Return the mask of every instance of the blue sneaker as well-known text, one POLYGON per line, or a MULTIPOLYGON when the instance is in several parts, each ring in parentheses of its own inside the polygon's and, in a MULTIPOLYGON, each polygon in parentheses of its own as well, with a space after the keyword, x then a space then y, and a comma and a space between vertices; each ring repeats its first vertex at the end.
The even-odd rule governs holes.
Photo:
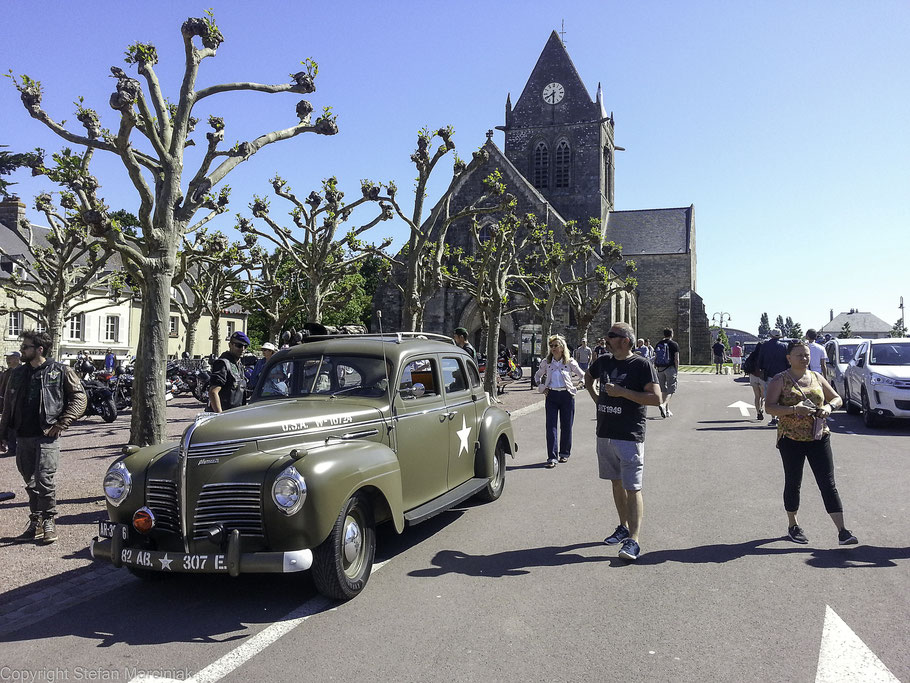
POLYGON ((628 561, 633 561, 637 560, 640 552, 640 547, 638 543, 632 539, 628 538, 623 542, 619 557, 628 561))
POLYGON ((604 539, 604 543, 610 545, 614 545, 619 543, 626 539, 630 534, 629 530, 624 525, 620 524, 616 528, 612 535, 604 539))

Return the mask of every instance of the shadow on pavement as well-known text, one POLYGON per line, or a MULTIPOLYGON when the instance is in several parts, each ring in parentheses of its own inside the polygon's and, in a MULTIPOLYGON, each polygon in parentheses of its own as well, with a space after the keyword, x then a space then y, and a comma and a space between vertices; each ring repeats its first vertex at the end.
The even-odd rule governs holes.
POLYGON ((565 554, 578 549, 600 547, 604 544, 597 542, 590 542, 563 546, 549 546, 501 552, 491 555, 471 555, 457 550, 444 550, 436 554, 432 561, 435 567, 410 572, 408 576, 419 577, 436 577, 450 573, 457 573, 472 576, 498 578, 508 576, 518 576, 528 574, 531 567, 547 567, 603 561, 608 558, 598 556, 590 557, 577 554, 565 554))

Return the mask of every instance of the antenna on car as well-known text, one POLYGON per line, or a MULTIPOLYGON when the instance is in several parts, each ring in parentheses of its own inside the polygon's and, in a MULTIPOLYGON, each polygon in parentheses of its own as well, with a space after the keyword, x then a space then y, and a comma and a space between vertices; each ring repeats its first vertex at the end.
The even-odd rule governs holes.
POLYGON ((391 380, 388 371, 388 364, 386 356, 386 347, 382 337, 383 333, 382 326, 382 311, 377 309, 377 315, 380 337, 380 341, 383 353, 383 364, 386 377, 386 385, 389 403, 389 423, 388 430, 391 438, 394 438, 395 442, 393 449, 397 453, 397 436, 392 436, 394 429, 394 417, 393 419, 394 404, 392 394, 391 380))

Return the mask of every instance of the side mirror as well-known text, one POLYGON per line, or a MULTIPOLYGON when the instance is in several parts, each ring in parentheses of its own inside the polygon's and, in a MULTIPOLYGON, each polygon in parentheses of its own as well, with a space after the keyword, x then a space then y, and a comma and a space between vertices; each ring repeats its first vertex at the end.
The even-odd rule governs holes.
POLYGON ((413 385, 413 395, 417 398, 424 396, 426 392, 424 384, 418 382, 413 385))

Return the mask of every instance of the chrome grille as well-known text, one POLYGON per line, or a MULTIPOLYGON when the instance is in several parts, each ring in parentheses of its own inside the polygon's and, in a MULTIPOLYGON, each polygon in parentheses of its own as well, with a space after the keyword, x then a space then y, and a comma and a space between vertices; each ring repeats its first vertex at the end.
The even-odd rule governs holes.
POLYGON ((193 539, 204 539, 206 530, 216 524, 222 525, 226 531, 238 529, 243 537, 264 537, 261 508, 261 488, 259 484, 243 483, 219 483, 204 485, 197 502, 193 522, 193 539))
POLYGON ((148 479, 146 489, 146 504, 152 511, 155 517, 157 527, 175 533, 179 532, 180 525, 178 508, 176 483, 170 480, 154 479, 148 479))
POLYGON ((240 443, 232 443, 230 444, 211 444, 191 445, 188 450, 187 457, 192 458, 215 457, 225 457, 233 454, 244 444, 240 443))

